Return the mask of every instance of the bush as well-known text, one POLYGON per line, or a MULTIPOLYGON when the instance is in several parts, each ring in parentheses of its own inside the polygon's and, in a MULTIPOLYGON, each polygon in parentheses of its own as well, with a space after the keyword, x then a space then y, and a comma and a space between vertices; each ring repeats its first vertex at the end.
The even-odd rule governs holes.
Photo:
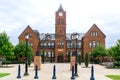
POLYGON ((2 64, 21 64, 26 62, 23 61, 4 61, 3 59, 2 64))
POLYGON ((89 62, 88 57, 88 53, 86 53, 85 58, 85 66, 88 67, 89 62))
POLYGON ((67 56, 68 58, 67 62, 70 63, 70 51, 67 56))
POLYGON ((114 67, 120 67, 120 62, 114 62, 114 67))
POLYGON ((78 58, 78 62, 80 66, 81 64, 81 55, 79 53, 78 58))

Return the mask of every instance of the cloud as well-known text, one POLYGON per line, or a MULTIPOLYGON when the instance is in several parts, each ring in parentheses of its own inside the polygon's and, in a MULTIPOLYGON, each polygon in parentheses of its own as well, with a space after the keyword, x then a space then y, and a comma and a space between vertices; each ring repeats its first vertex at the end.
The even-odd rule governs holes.
POLYGON ((28 25, 29 25, 34 29, 40 30, 38 31, 41 33, 54 33, 55 31, 55 13, 60 5, 60 3, 62 4, 67 16, 67 31, 68 33, 77 32, 86 33, 89 28, 95 23, 106 35, 107 36, 106 41, 106 46, 111 46, 115 44, 115 40, 116 41, 120 38, 119 33, 120 33, 119 29, 120 23, 119 24, 120 19, 119 0, 96 0, 9 0, 11 1, 5 0, 0 0, 0 32, 5 31, 6 31, 9 36, 11 37, 10 39, 11 41, 14 45, 17 44, 18 40, 17 38, 26 27, 28 25), (113 38, 111 37, 112 35, 113 37, 113 38))

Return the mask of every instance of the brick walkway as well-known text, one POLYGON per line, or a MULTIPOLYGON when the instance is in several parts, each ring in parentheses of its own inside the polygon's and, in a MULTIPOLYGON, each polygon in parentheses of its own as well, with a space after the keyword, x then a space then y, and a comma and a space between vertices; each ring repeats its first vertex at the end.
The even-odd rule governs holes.
MULTIPOLYGON (((53 64, 49 63, 45 63, 47 64, 42 64, 42 69, 43 70, 39 71, 38 75, 39 73, 39 80, 53 80, 51 79, 52 77, 53 65, 55 64, 56 66, 56 72, 57 80, 72 80, 70 79, 71 77, 70 64, 68 63, 56 63, 53 64)), ((105 76, 105 75, 110 74, 120 74, 120 70, 118 69, 107 69, 103 66, 98 65, 94 65, 95 75, 95 80, 112 80, 106 77, 105 76)), ((1 78, 0 79, 1 80, 17 80, 17 78, 16 78, 18 73, 17 72, 18 65, 8 65, 10 66, 14 66, 10 68, 0 68, 0 73, 3 72, 11 73, 11 75, 1 78)), ((79 77, 75 77, 77 78, 74 80, 90 80, 91 71, 91 65, 89 65, 90 67, 88 68, 84 68, 79 65, 78 67, 78 71, 79 77)), ((22 76, 21 80, 34 80, 34 77, 35 71, 33 70, 34 68, 32 63, 31 67, 29 67, 29 76, 23 76, 25 68, 25 65, 21 64, 21 78, 22 76)))

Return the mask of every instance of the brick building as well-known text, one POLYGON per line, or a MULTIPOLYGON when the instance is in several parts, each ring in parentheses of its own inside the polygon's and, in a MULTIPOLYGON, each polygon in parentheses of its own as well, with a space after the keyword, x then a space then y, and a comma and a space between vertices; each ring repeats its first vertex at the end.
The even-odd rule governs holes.
POLYGON ((43 50, 45 54, 45 58, 47 62, 48 61, 50 60, 50 56, 52 53, 52 56, 55 62, 65 62, 67 60, 67 56, 69 53, 72 54, 72 52, 76 50, 77 47, 77 49, 77 53, 82 55, 83 60, 84 58, 84 57, 86 53, 86 52, 90 53, 96 45, 100 44, 101 45, 105 46, 105 39, 106 37, 104 33, 98 28, 96 24, 93 24, 91 28, 85 33, 79 33, 78 31, 77 35, 78 33, 79 36, 77 40, 77 46, 76 45, 76 39, 73 39, 75 34, 76 34, 76 33, 66 33, 66 13, 62 7, 61 4, 59 8, 56 12, 55 15, 55 33, 39 33, 38 30, 34 30, 28 25, 26 29, 22 32, 18 38, 19 38, 19 41, 25 41, 25 35, 28 34, 29 34, 29 40, 28 38, 29 44, 32 46, 34 55, 38 49, 42 54, 43 50))

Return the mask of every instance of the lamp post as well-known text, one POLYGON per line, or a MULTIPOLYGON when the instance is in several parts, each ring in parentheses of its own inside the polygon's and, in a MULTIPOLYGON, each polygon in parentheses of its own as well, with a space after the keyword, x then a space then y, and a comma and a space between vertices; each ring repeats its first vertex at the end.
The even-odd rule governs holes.
POLYGON ((24 76, 25 76, 29 75, 28 70, 28 40, 29 36, 28 33, 25 37, 26 41, 26 58, 25 67, 25 71, 24 76))
POLYGON ((76 48, 75 53, 75 75, 76 77, 79 76, 77 72, 77 62, 78 64, 77 59, 77 41, 79 37, 79 34, 78 33, 74 33, 71 35, 71 39, 74 39, 76 42, 75 50, 76 48))
POLYGON ((76 55, 75 67, 75 76, 79 76, 77 72, 77 62, 78 64, 77 59, 77 41, 79 37, 79 35, 80 34, 76 33, 74 35, 76 42, 76 52, 75 57, 76 55))

